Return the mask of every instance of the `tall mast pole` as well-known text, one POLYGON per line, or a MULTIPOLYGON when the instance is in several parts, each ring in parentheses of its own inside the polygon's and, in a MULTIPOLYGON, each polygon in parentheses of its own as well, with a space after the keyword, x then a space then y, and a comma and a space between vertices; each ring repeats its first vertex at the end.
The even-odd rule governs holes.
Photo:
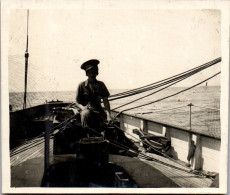
POLYGON ((27 88, 27 80, 28 64, 28 60, 29 56, 28 49, 28 32, 29 16, 29 10, 27 10, 27 41, 26 45, 25 58, 25 85, 24 96, 24 100, 23 109, 26 109, 26 104, 27 88))

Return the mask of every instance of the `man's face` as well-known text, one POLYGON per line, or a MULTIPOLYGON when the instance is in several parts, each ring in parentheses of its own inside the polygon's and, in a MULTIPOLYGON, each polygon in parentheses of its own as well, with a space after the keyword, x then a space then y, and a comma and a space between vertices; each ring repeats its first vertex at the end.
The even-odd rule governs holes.
POLYGON ((89 78, 90 79, 95 79, 98 74, 98 70, 94 68, 89 70, 88 70, 86 74, 89 78))

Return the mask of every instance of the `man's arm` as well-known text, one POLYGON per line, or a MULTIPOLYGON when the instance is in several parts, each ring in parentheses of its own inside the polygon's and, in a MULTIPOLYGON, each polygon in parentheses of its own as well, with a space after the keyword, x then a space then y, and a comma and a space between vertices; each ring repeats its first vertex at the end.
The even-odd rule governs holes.
POLYGON ((81 85, 80 83, 77 89, 76 96, 76 101, 75 105, 81 110, 83 110, 87 108, 80 103, 81 101, 80 102, 81 98, 82 94, 81 96, 82 92, 81 85))
POLYGON ((86 109, 86 107, 82 105, 77 102, 75 104, 78 108, 82 110, 86 109))

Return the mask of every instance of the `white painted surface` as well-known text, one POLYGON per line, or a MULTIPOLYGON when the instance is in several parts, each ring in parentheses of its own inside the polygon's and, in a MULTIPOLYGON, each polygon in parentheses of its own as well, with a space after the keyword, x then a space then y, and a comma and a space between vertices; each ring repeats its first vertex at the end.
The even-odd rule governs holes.
POLYGON ((187 162, 187 158, 189 150, 189 142, 192 140, 195 144, 197 146, 194 155, 193 159, 191 159, 192 167, 196 169, 201 169, 206 171, 219 172, 219 162, 220 146, 221 140, 217 139, 204 135, 192 132, 185 129, 175 127, 171 125, 161 124, 158 122, 156 122, 134 116, 131 116, 124 114, 121 116, 123 124, 121 124, 121 128, 123 126, 125 131, 133 136, 127 135, 133 139, 134 135, 137 139, 139 137, 131 132, 134 129, 141 129, 145 128, 148 133, 157 135, 161 135, 165 136, 166 133, 167 138, 171 140, 171 148, 170 153, 174 158, 182 161, 187 162))

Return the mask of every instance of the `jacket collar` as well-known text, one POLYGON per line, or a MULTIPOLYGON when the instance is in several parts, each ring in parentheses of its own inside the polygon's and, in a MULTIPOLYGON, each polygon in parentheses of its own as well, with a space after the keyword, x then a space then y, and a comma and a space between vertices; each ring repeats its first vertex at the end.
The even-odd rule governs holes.
MULTIPOLYGON (((86 88, 89 84, 88 78, 85 82, 85 86, 86 88)), ((94 81, 97 82, 98 82, 98 80, 94 81)))

